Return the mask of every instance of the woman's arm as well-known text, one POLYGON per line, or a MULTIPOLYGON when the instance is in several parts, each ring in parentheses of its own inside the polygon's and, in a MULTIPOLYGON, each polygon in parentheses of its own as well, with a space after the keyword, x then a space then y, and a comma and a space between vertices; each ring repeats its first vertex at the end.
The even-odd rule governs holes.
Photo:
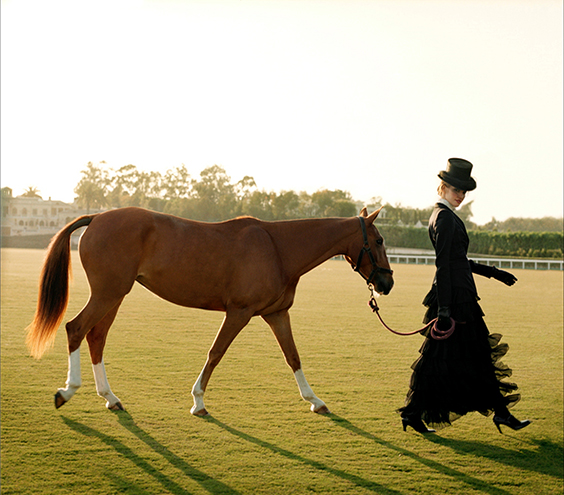
POLYGON ((450 317, 450 307, 452 300, 452 289, 450 260, 455 227, 455 220, 453 215, 450 211, 442 210, 438 214, 433 226, 435 236, 436 268, 436 275, 437 293, 439 309, 439 316, 446 317, 450 317))
POLYGON ((506 271, 497 269, 498 268, 494 266, 490 266, 478 263, 469 259, 472 272, 489 278, 493 278, 502 282, 511 287, 518 279, 512 274, 506 271))

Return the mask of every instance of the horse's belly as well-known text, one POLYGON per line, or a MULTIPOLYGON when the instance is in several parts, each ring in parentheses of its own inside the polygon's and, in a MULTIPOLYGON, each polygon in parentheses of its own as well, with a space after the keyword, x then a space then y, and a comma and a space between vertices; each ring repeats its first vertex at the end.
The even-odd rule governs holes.
POLYGON ((225 310, 225 305, 220 294, 216 294, 205 289, 201 284, 199 290, 195 284, 174 282, 170 280, 162 281, 155 283, 142 275, 136 277, 139 283, 158 296, 167 301, 181 306, 195 308, 213 310, 225 310))

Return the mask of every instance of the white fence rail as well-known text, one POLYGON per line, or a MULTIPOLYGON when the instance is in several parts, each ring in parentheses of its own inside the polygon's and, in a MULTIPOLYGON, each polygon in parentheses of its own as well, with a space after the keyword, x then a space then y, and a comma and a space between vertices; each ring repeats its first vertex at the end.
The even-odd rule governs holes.
MULTIPOLYGON (((475 261, 487 265, 494 265, 499 268, 518 269, 551 270, 564 270, 564 261, 551 259, 517 259, 495 258, 474 258, 475 261)), ((435 261, 435 256, 423 255, 401 254, 388 254, 388 259, 390 263, 401 264, 413 264, 434 265, 435 261)))

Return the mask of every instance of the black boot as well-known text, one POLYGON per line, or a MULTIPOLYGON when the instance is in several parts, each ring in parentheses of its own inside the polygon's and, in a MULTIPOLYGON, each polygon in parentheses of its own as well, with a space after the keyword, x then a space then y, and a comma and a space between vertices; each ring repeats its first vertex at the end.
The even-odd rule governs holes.
POLYGON ((407 426, 411 426, 414 430, 420 433, 433 433, 436 431, 433 429, 428 429, 420 417, 413 415, 407 416, 402 416, 402 420, 403 430, 406 432, 407 426))
POLYGON ((494 423, 498 429, 500 433, 502 433, 501 429, 501 425, 507 426, 514 430, 519 430, 529 425, 532 422, 529 420, 520 421, 512 415, 510 413, 508 416, 504 417, 498 415, 494 415, 493 420, 494 423))

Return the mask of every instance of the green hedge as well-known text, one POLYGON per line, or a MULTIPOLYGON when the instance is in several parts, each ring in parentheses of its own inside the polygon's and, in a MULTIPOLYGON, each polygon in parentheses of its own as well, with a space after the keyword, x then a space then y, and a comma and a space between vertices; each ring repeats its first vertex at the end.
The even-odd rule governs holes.
MULTIPOLYGON (((535 258, 563 258, 564 236, 562 232, 514 232, 468 231, 470 240, 469 253, 493 256, 526 257, 535 258)), ((386 245, 390 247, 424 249, 433 249, 428 234, 427 229, 421 228, 383 225, 378 227, 385 239, 386 245)))
POLYGON ((433 249, 433 247, 429 237, 427 229, 411 227, 378 225, 378 229, 384 238, 386 246, 390 247, 422 249, 433 249))

